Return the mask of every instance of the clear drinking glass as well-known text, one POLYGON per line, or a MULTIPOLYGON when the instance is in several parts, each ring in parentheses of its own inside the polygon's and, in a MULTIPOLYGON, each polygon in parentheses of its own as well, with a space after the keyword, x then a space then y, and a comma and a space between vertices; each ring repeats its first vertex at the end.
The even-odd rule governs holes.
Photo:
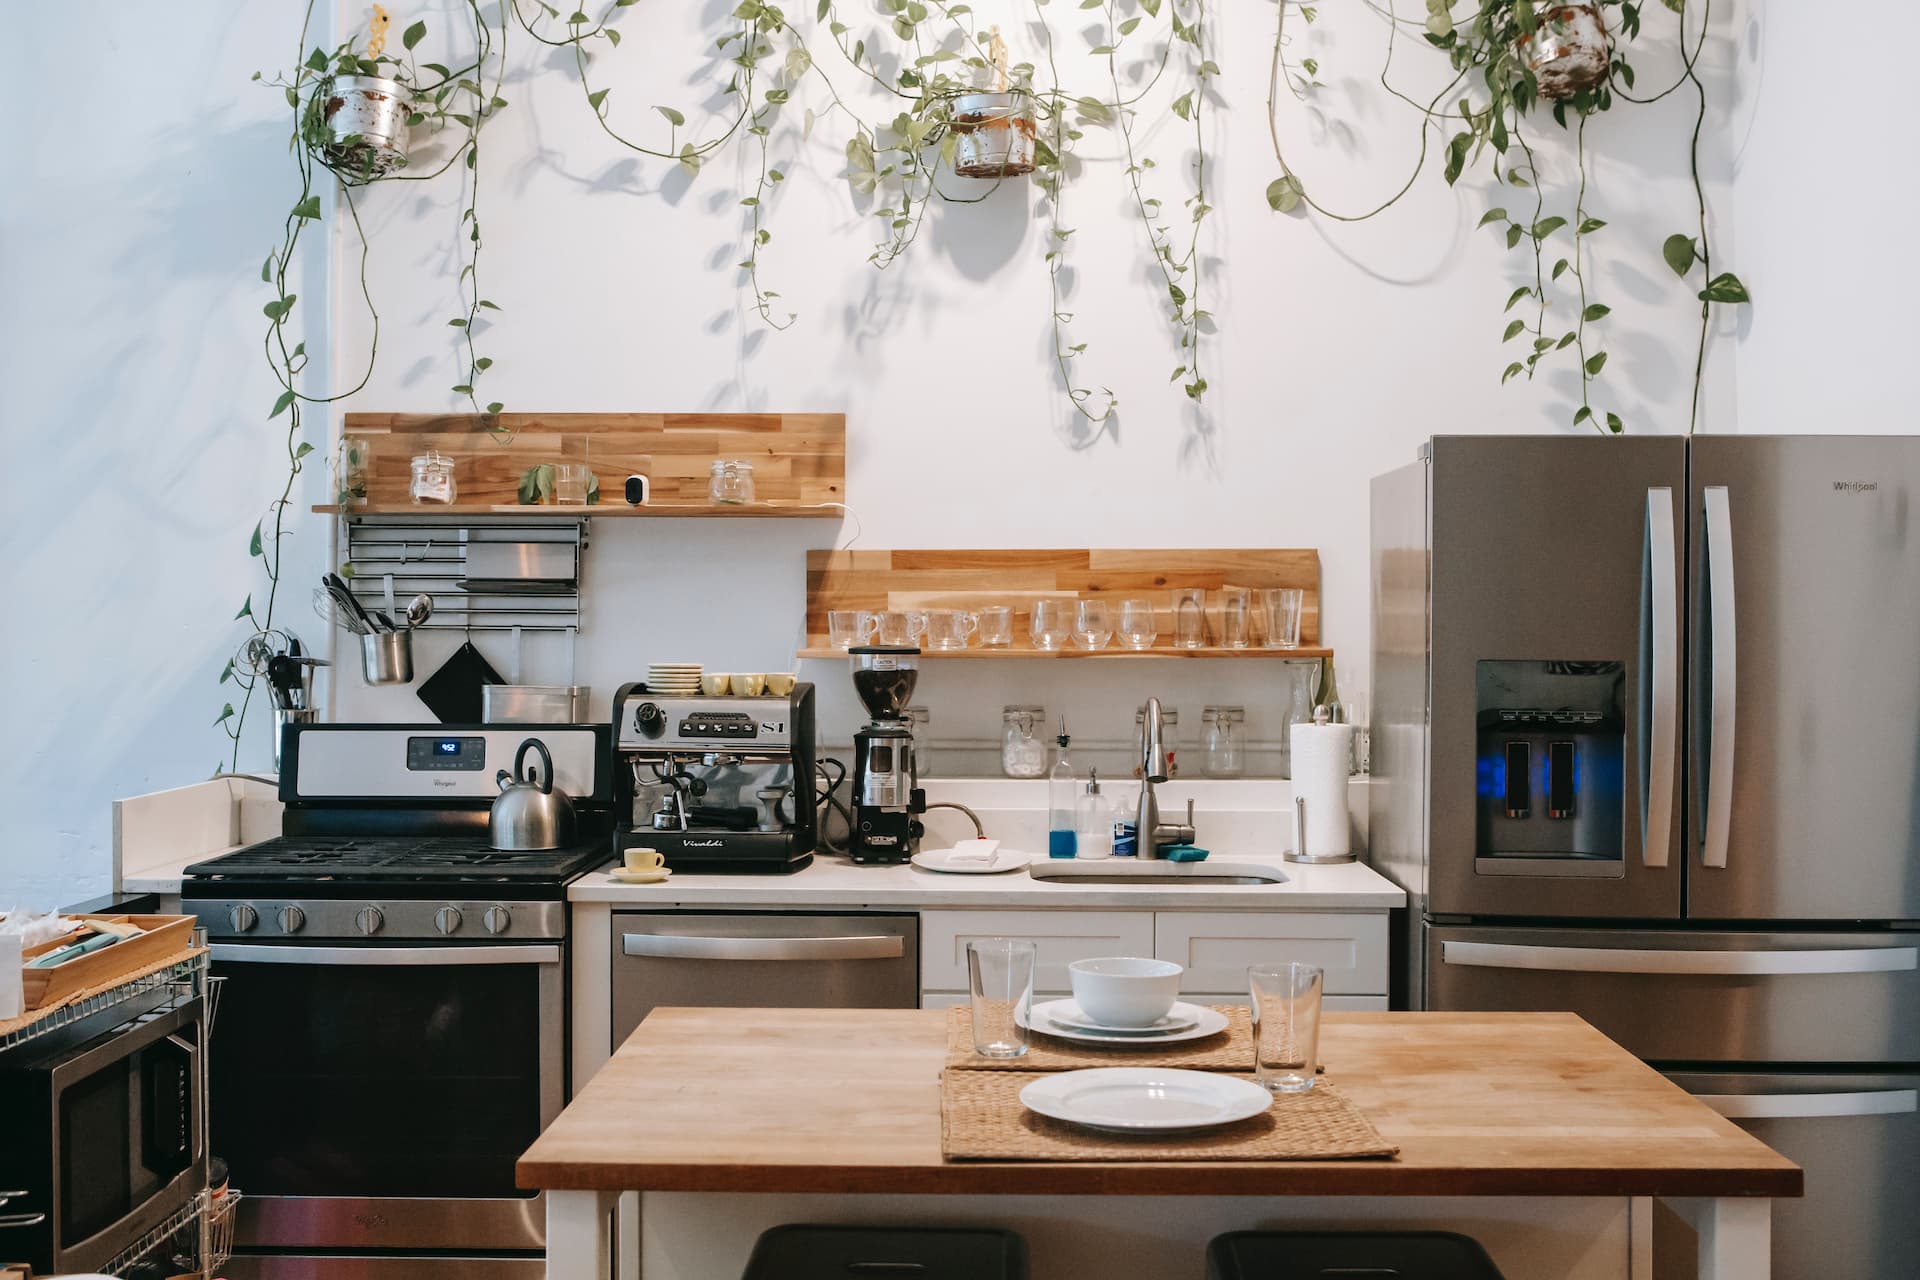
POLYGON ((1033 604, 1030 632, 1035 649, 1051 651, 1063 648, 1072 635, 1069 601, 1055 599, 1040 599, 1033 604))
POLYGON ((889 646, 910 646, 917 643, 926 626, 926 614, 920 611, 904 611, 889 610, 874 613, 874 637, 877 644, 889 646))
POLYGON ((1031 1002, 1036 949, 1033 941, 1003 938, 987 938, 968 941, 966 950, 970 982, 971 1021, 975 1052, 989 1058, 1016 1058, 1028 1051, 1028 1025, 1031 1002))
POLYGON ((583 505, 587 504, 592 473, 586 463, 560 462, 553 465, 554 488, 554 503, 561 505, 583 505))
POLYGON ((936 651, 953 651, 964 650, 977 625, 975 615, 964 610, 934 609, 925 612, 925 648, 936 651))
POLYGON ((1266 648, 1281 649, 1297 648, 1300 640, 1303 590, 1287 588, 1262 589, 1260 596, 1260 613, 1265 636, 1264 643, 1266 648))
POLYGON ((1276 1093, 1301 1093, 1312 1089, 1318 1062, 1317 1049, 1322 1001, 1323 969, 1300 962, 1250 966, 1248 975, 1254 1045, 1256 1082, 1276 1093))
POLYGON ((1175 644, 1181 648, 1194 649, 1204 647, 1206 639, 1205 592, 1198 588, 1179 588, 1172 591, 1172 606, 1175 630, 1175 644))
POLYGON ((980 642, 983 647, 1002 648, 1010 646, 1012 635, 1012 610, 1006 606, 997 605, 980 608, 976 614, 980 642))
POLYGON ((1088 650, 1103 650, 1112 639, 1113 631, 1110 611, 1106 601, 1098 599, 1078 600, 1075 607, 1074 638, 1081 648, 1088 650))
POLYGON ((1143 651, 1152 647, 1158 636, 1156 612, 1152 601, 1144 598, 1129 598, 1121 602, 1117 632, 1126 648, 1143 651))
POLYGON ((1220 629, 1219 644, 1228 648, 1246 648, 1250 644, 1252 629, 1252 594, 1248 588, 1226 586, 1217 593, 1220 603, 1220 629))
POLYGON ((867 611, 835 610, 828 613, 830 645, 835 648, 843 650, 866 643, 873 633, 875 622, 873 614, 867 611))

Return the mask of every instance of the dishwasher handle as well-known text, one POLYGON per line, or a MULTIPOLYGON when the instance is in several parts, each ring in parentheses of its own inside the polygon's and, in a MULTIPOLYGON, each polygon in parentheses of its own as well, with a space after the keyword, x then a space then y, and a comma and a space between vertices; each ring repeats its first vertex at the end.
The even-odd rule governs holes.
POLYGON ((828 961, 882 959, 899 959, 905 956, 905 938, 896 934, 799 937, 736 937, 654 933, 624 933, 622 947, 624 955, 636 957, 730 961, 828 961))
POLYGON ((1920 948, 1897 947, 1749 950, 1682 950, 1538 945, 1447 940, 1441 943, 1441 963, 1461 966, 1544 971, 1625 974, 1679 974, 1745 976, 1856 974, 1909 971, 1920 967, 1920 948))

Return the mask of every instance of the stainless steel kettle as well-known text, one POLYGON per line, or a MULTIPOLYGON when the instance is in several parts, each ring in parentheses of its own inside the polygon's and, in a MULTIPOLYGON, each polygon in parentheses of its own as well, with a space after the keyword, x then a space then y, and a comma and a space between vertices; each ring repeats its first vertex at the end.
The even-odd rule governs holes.
POLYGON ((492 803, 490 818, 490 843, 494 849, 511 852, 553 850, 573 843, 576 832, 576 815, 569 796, 553 786, 553 762, 547 746, 537 738, 526 739, 518 748, 511 772, 502 768, 495 776, 502 792, 492 803), (529 750, 537 751, 540 759, 538 776, 523 769, 529 750))

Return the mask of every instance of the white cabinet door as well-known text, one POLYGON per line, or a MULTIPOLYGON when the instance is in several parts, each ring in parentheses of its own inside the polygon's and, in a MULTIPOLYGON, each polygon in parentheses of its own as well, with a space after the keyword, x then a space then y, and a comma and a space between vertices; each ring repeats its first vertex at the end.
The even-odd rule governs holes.
POLYGON ((1325 972, 1324 992, 1328 995, 1384 995, 1388 989, 1388 928, 1386 915, 1268 912, 1159 912, 1155 918, 1154 956, 1186 966, 1181 991, 1198 994, 1243 991, 1247 967, 1259 963, 1303 962, 1320 966, 1325 972))
POLYGON ((1036 942, 1035 994, 1064 995, 1070 990, 1067 966, 1076 959, 1107 956, 1153 956, 1154 928, 1152 912, 1055 910, 926 911, 921 914, 921 988, 923 992, 966 992, 969 987, 965 949, 968 940, 990 937, 1024 938, 1036 942))

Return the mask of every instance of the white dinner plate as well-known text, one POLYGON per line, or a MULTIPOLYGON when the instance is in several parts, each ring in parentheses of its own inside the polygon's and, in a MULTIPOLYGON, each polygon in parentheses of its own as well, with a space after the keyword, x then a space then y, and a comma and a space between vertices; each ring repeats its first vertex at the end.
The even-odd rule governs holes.
POLYGON ((1003 849, 997 849, 990 860, 951 861, 952 850, 922 850, 911 857, 912 864, 929 871, 951 874, 998 874, 1025 869, 1034 855, 1003 849))
POLYGON ((1163 1017, 1151 1024, 1138 1027, 1125 1027, 1103 1024, 1084 1011, 1074 1000, 1048 1002, 1047 1017, 1056 1025, 1076 1030, 1127 1036, 1149 1035, 1186 1030, 1197 1025, 1202 1011, 1200 1007, 1176 1002, 1163 1017))
POLYGON ((1225 1030, 1229 1024, 1226 1015, 1210 1007, 1176 1003, 1170 1013, 1174 1015, 1193 1014, 1196 1018, 1195 1024, 1183 1030, 1159 1032, 1122 1032, 1082 1030, 1056 1022, 1050 1014, 1055 1005, 1078 1007, 1070 1000, 1043 1002, 1032 1007, 1027 1024, 1031 1030, 1061 1039, 1089 1044, 1154 1045, 1176 1043, 1205 1038, 1225 1030))
POLYGON ((1101 1131, 1134 1133, 1191 1131, 1234 1123, 1263 1113, 1272 1105, 1272 1094, 1256 1083, 1215 1072, 1150 1068, 1098 1068, 1050 1074, 1023 1087, 1019 1096, 1026 1108, 1046 1116, 1101 1131))

